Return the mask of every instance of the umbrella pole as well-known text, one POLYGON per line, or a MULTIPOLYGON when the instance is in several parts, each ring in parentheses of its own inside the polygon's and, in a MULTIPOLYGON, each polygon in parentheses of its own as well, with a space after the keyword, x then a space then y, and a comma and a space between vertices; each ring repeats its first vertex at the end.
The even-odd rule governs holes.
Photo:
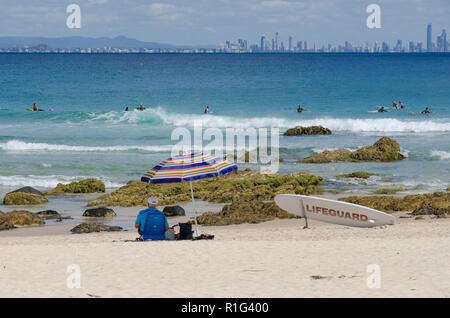
POLYGON ((193 190, 192 181, 190 181, 190 185, 191 195, 193 205, 194 215, 195 224, 196 234, 197 238, 199 236, 198 233, 198 228, 197 217, 197 213, 195 205, 194 196, 193 190))

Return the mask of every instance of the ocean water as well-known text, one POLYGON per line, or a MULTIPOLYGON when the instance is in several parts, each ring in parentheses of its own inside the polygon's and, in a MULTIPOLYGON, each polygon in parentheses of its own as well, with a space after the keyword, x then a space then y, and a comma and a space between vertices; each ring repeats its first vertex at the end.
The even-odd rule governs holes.
MULTIPOLYGON (((204 128, 218 128, 225 132, 225 128, 280 128, 280 157, 286 159, 280 166, 280 172, 308 171, 326 178, 324 189, 368 193, 380 187, 403 187, 409 192, 425 192, 445 189, 450 184, 450 54, 390 54, 386 55, 346 54, 215 54, 96 55, 20 54, 0 54, 0 194, 25 185, 47 188, 88 177, 101 178, 111 190, 131 180, 139 180, 143 173, 167 157, 176 141, 170 140, 174 128, 192 128, 194 122, 201 122, 204 128), (391 163, 364 163, 298 164, 298 160, 327 149, 347 148, 352 149, 371 144, 383 136, 390 136, 399 142, 407 160, 391 163), (332 136, 281 137, 286 128, 297 126, 323 125, 334 131, 332 136), (336 179, 336 175, 359 170, 374 172, 380 175, 363 181, 336 179), (400 100, 407 105, 407 110, 391 110, 386 113, 367 113, 378 105, 390 106, 393 100, 400 100), (135 107, 142 102, 148 109, 142 112, 123 112, 126 106, 135 107), (42 109, 53 108, 53 112, 27 112, 34 102, 42 109), (411 115, 407 113, 422 111, 428 105, 435 114, 427 115, 411 115), (308 108, 308 112, 296 113, 298 103, 308 108), (212 114, 203 115, 205 105, 210 105, 212 114)), ((240 168, 260 168, 254 164, 240 164, 240 168)))

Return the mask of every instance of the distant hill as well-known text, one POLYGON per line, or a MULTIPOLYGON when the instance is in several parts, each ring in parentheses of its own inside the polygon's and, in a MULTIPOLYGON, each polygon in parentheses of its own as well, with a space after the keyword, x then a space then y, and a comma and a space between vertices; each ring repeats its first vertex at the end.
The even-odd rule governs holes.
MULTIPOLYGON (((194 48, 194 46, 181 46, 152 42, 145 42, 123 36, 120 36, 113 38, 104 37, 96 38, 83 37, 77 36, 71 37, 52 38, 40 37, 0 37, 0 48, 4 49, 13 48, 22 48, 26 46, 32 47, 45 44, 54 49, 98 48, 109 47, 124 49, 140 48, 159 49, 169 49, 194 48)), ((209 45, 207 46, 203 46, 200 48, 209 48, 213 47, 209 45)))

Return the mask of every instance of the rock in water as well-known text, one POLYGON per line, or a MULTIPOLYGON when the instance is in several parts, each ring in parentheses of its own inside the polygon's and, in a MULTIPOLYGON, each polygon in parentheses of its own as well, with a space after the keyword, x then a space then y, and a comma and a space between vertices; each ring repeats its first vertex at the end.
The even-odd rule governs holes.
POLYGON ((88 233, 97 232, 105 232, 122 231, 122 228, 118 226, 110 226, 100 223, 82 223, 71 229, 72 234, 77 234, 88 233))
POLYGON ((17 192, 11 192, 13 193, 9 193, 4 197, 3 204, 8 205, 29 205, 47 203, 48 199, 44 196, 36 194, 17 192))
POLYGON ((52 210, 45 210, 47 211, 42 211, 35 213, 38 215, 48 220, 57 219, 55 220, 61 221, 67 219, 72 219, 72 217, 68 216, 63 216, 56 211, 52 210))
POLYGON ((387 162, 405 159, 404 156, 400 154, 400 145, 394 140, 388 137, 383 137, 376 142, 371 146, 363 147, 353 152, 346 150, 326 151, 299 161, 303 163, 328 163, 336 161, 351 162, 370 161, 387 162))
POLYGON ((24 226, 41 225, 45 224, 45 220, 42 218, 30 212, 26 211, 13 211, 6 213, 0 212, 0 230, 3 230, 15 228, 17 226, 24 226))
POLYGON ((383 137, 376 142, 371 146, 363 147, 354 152, 350 155, 352 159, 359 161, 382 161, 386 162, 400 160, 404 159, 404 156, 400 154, 400 145, 394 140, 388 137, 383 137))
POLYGON ((331 130, 322 126, 315 126, 307 127, 297 126, 297 127, 289 129, 284 133, 284 136, 294 136, 313 135, 328 135, 333 134, 331 130))
POLYGON ((45 193, 47 195, 75 194, 90 193, 105 192, 105 186, 103 182, 99 180, 91 178, 92 179, 87 179, 77 182, 73 182, 69 184, 63 185, 65 184, 58 184, 56 188, 52 190, 45 193))
POLYGON ((366 172, 364 171, 358 171, 347 174, 338 175, 335 177, 340 178, 356 178, 367 179, 371 177, 372 176, 378 176, 378 174, 366 172))
POLYGON ((185 211, 182 207, 177 205, 178 206, 167 206, 163 209, 163 213, 168 217, 177 216, 185 216, 185 211))
POLYGON ((112 217, 116 216, 116 214, 114 210, 104 207, 97 207, 99 208, 94 208, 86 210, 83 214, 84 217, 96 217, 101 218, 108 217, 112 217))
POLYGON ((11 193, 15 193, 18 192, 23 193, 34 194, 43 196, 45 195, 41 192, 31 187, 27 186, 28 187, 24 187, 11 192, 11 193))

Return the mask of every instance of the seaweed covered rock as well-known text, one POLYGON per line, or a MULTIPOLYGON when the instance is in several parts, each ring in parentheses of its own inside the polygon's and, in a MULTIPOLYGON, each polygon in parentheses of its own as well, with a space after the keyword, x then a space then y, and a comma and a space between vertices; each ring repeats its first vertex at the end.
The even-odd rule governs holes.
POLYGON ((186 216, 185 211, 182 207, 177 205, 178 206, 167 206, 163 209, 163 213, 168 217, 179 216, 186 216))
POLYGON ((353 152, 346 150, 325 151, 316 155, 308 157, 299 161, 303 163, 327 163, 339 161, 348 162, 370 161, 387 162, 399 160, 403 160, 404 156, 400 154, 400 145, 394 140, 388 137, 383 137, 370 146, 363 147, 353 152))
POLYGON ((367 179, 371 177, 372 176, 378 176, 378 174, 366 172, 364 171, 356 171, 358 172, 354 172, 347 174, 338 175, 335 177, 340 178, 356 178, 367 179))
POLYGON ((37 215, 27 211, 13 211, 6 213, 0 212, 0 230, 12 229, 18 226, 26 226, 41 225, 45 224, 45 220, 37 215))
POLYGON ((289 129, 284 133, 284 136, 294 136, 313 135, 328 135, 333 134, 331 130, 322 126, 315 126, 307 127, 297 126, 297 127, 289 129))
POLYGON ((436 209, 437 208, 450 208, 450 193, 446 193, 436 192, 438 193, 410 195, 404 197, 384 196, 354 196, 342 198, 338 200, 361 205, 371 208, 386 212, 409 211, 413 211, 425 207, 436 209))
POLYGON ((248 223, 259 223, 269 221, 278 218, 296 218, 298 217, 279 208, 273 203, 267 203, 255 201, 253 202, 238 202, 224 206, 221 212, 217 213, 209 212, 205 213, 197 218, 198 224, 213 225, 226 225, 248 223))
POLYGON ((56 188, 52 190, 45 193, 47 195, 52 195, 73 194, 92 193, 105 192, 105 187, 104 183, 100 180, 91 178, 92 179, 87 179, 76 182, 72 182, 69 184, 58 184, 56 188))
POLYGON ((412 212, 411 214, 415 216, 424 215, 434 215, 438 217, 445 217, 448 215, 450 215, 450 207, 437 208, 435 207, 428 206, 424 206, 422 207, 417 209, 412 212))
POLYGON ((97 232, 109 232, 122 231, 122 228, 118 226, 110 226, 100 223, 82 223, 70 230, 73 234, 79 234, 97 232))
POLYGON ((46 211, 42 211, 35 213, 37 215, 44 218, 46 220, 57 220, 61 221, 67 219, 72 219, 72 217, 68 216, 62 216, 59 212, 52 210, 44 210, 46 211))
POLYGON ((358 161, 381 161, 385 162, 401 160, 404 159, 404 156, 400 154, 400 145, 394 140, 388 137, 383 137, 377 141, 371 146, 362 147, 356 151, 351 153, 351 158, 358 161))
POLYGON ((375 194, 396 194, 396 193, 404 191, 404 189, 400 188, 383 188, 376 190, 375 194))
POLYGON ((112 217, 116 216, 116 215, 115 211, 109 208, 103 207, 98 207, 96 208, 88 209, 83 213, 83 217, 94 217, 99 218, 112 217))
POLYGON ((299 162, 304 163, 317 163, 319 164, 324 163, 328 163, 340 161, 352 161, 352 160, 350 156, 352 151, 344 149, 342 150, 338 150, 332 151, 326 150, 318 154, 311 156, 299 161, 299 162))
MULTIPOLYGON (((266 175, 255 171, 247 170, 242 171, 236 171, 220 177, 200 180, 193 183, 195 198, 217 203, 245 202, 267 200, 272 200, 278 193, 310 194, 321 193, 320 185, 323 180, 322 178, 308 173, 299 173, 266 175)), ((159 200, 160 205, 171 205, 177 203, 191 201, 190 190, 188 183, 156 184, 151 184, 140 182, 132 182, 109 194, 104 195, 98 200, 91 202, 88 206, 96 206, 100 205, 113 206, 145 206, 148 196, 157 196, 159 200)))
POLYGON ((47 203, 48 199, 44 196, 36 194, 28 193, 16 192, 12 192, 7 194, 6 194, 5 198, 4 196, 3 204, 8 205, 30 205, 47 203))

